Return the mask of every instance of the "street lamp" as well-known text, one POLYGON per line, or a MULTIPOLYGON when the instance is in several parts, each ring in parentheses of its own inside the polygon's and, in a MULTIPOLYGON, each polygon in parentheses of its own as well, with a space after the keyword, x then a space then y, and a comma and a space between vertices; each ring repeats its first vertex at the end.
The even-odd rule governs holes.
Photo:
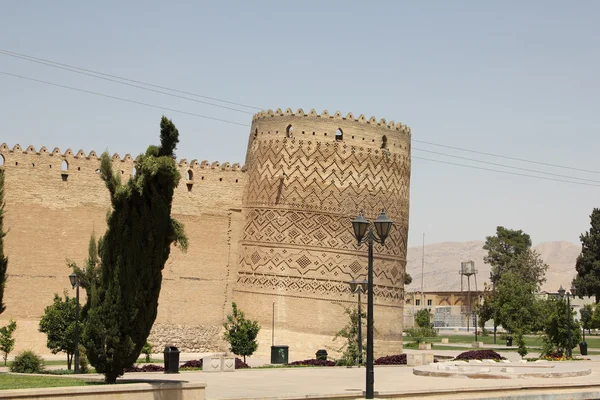
POLYGON ((352 222, 354 234, 359 246, 362 242, 367 242, 368 246, 368 287, 367 291, 368 297, 367 328, 367 355, 366 378, 366 399, 374 399, 374 370, 373 349, 374 345, 373 334, 373 320, 374 304, 373 281, 373 242, 379 243, 383 246, 392 226, 393 222, 388 217, 383 209, 381 213, 373 223, 376 233, 373 232, 373 227, 368 220, 366 220, 361 212, 352 222))
MULTIPOLYGON (((570 297, 569 294, 561 285, 558 291, 559 296, 562 298, 564 297, 566 292, 567 302, 568 307, 567 310, 568 336, 568 343, 567 356, 572 359, 572 347, 573 349, 572 340, 571 317, 570 297)), ((573 285, 570 290, 570 295, 575 296, 576 294, 576 289, 573 285)))
POLYGON ((75 337, 74 362, 74 373, 77 374, 79 373, 79 322, 79 288, 80 282, 78 277, 76 273, 72 272, 69 276, 69 278, 72 288, 76 288, 76 314, 75 337))
POLYGON ((361 300, 361 293, 365 293, 367 289, 368 280, 364 280, 358 283, 356 280, 351 280, 353 281, 349 282, 351 293, 358 293, 358 350, 359 354, 358 359, 358 364, 362 365, 363 361, 362 338, 362 323, 361 300))

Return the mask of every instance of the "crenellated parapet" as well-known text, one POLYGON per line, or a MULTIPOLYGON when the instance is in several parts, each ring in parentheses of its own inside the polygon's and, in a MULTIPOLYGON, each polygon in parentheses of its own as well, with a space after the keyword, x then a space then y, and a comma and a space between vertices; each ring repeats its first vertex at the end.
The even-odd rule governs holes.
POLYGON ((362 114, 359 117, 355 118, 353 114, 349 112, 345 117, 338 111, 332 115, 326 109, 319 115, 313 108, 310 112, 306 113, 301 109, 299 109, 294 113, 289 107, 284 111, 279 108, 274 111, 270 109, 256 113, 253 117, 253 121, 260 119, 278 116, 289 116, 304 117, 347 121, 351 121, 363 124, 368 124, 374 126, 379 126, 391 130, 399 131, 403 133, 410 134, 411 132, 410 128, 400 122, 389 121, 388 123, 384 118, 378 120, 373 116, 368 119, 362 114))
MULTIPOLYGON (((0 146, 0 166, 9 168, 18 167, 41 168, 47 170, 61 171, 61 175, 67 175, 73 171, 98 173, 102 155, 92 150, 87 153, 80 149, 76 153, 69 149, 63 152, 57 146, 51 151, 44 145, 38 150, 31 144, 24 150, 21 145, 16 144, 11 148, 4 142, 0 146)), ((205 160, 201 162, 195 159, 188 163, 187 159, 182 159, 176 162, 183 178, 193 176, 200 175, 204 181, 206 175, 210 175, 210 173, 223 172, 243 173, 246 169, 238 163, 222 162, 215 161, 211 162, 205 160)), ((129 153, 122 156, 115 152, 111 157, 114 169, 120 171, 125 179, 135 174, 135 160, 129 153)), ((235 182, 238 183, 239 177, 235 177, 235 182)), ((218 182, 223 182, 223 178, 219 178, 218 182)), ((63 181, 67 178, 63 176, 63 181)))

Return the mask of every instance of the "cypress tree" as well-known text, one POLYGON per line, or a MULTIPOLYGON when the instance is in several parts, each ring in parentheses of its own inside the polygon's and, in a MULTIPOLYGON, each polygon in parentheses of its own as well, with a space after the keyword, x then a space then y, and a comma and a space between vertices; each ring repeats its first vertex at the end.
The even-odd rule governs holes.
POLYGON ((5 206, 4 197, 5 170, 0 170, 0 314, 5 311, 6 307, 3 301, 4 290, 7 278, 8 257, 5 256, 4 251, 4 237, 6 236, 6 232, 4 232, 3 224, 4 216, 5 211, 4 210, 5 206))
POLYGON ((160 125, 160 146, 149 146, 146 152, 138 157, 135 162, 137 173, 125 184, 121 184, 120 174, 113 174, 111 159, 106 151, 102 156, 100 172, 110 194, 112 208, 107 217, 107 232, 99 239, 98 252, 101 267, 91 270, 97 277, 89 276, 87 280, 87 291, 89 299, 83 336, 89 361, 99 372, 104 374, 107 383, 115 383, 117 377, 122 375, 125 368, 132 366, 139 356, 157 315, 158 300, 161 287, 162 271, 169 256, 171 244, 179 245, 185 252, 188 243, 181 224, 170 217, 174 190, 180 179, 174 158, 179 133, 174 124, 163 115, 160 125))

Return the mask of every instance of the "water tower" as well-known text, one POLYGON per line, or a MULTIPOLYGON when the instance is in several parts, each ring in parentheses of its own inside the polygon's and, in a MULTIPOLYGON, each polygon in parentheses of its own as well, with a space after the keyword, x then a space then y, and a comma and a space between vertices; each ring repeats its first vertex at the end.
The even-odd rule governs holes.
POLYGON ((474 278, 475 284, 475 290, 477 294, 477 278, 476 280, 477 270, 475 269, 475 265, 473 261, 466 261, 461 263, 461 268, 459 272, 461 276, 461 297, 463 297, 464 280, 465 276, 467 280, 467 298, 466 305, 462 305, 462 313, 466 315, 467 325, 467 331, 469 331, 469 316, 471 316, 472 312, 471 296, 470 281, 471 276, 475 277, 474 278))

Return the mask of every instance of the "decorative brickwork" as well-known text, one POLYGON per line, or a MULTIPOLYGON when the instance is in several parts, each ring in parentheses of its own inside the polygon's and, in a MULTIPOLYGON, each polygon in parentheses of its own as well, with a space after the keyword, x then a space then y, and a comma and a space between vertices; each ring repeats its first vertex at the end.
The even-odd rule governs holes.
MULTIPOLYGON (((385 353, 401 351, 403 296, 409 204, 410 160, 410 129, 403 124, 338 114, 294 111, 262 111, 253 117, 245 165, 181 159, 177 164, 182 177, 174 196, 172 213, 184 225, 190 242, 187 254, 174 249, 164 269, 158 316, 149 341, 158 348, 175 343, 182 351, 223 351, 222 324, 235 300, 251 319, 261 322, 259 355, 268 358, 273 304, 275 312, 275 339, 290 344, 290 357, 311 357, 318 348, 339 348, 339 343, 330 340, 348 321, 343 308, 356 305, 356 298, 350 294, 347 281, 366 277, 366 246, 355 245, 350 222, 362 209, 373 220, 383 207, 395 223, 385 247, 375 245, 375 335, 385 353)), ((38 332, 39 319, 55 293, 74 295, 67 278, 66 259, 83 262, 91 232, 101 237, 110 203, 106 188, 99 175, 99 153, 67 150, 1 145, 0 166, 5 171, 6 229, 5 249, 10 259, 5 297, 7 308, 0 325, 12 317, 18 321, 15 352, 28 348, 47 354, 45 335, 38 332)), ((119 171, 123 181, 135 173, 133 156, 112 155, 114 171, 119 171)))
MULTIPOLYGON (((331 115, 326 111, 319 115, 312 111, 306 115, 301 109, 294 113, 290 109, 257 113, 253 119, 246 161, 248 183, 244 190, 243 205, 245 222, 240 253, 240 263, 234 297, 267 323, 272 299, 264 296, 275 294, 279 297, 293 296, 309 299, 306 306, 315 301, 350 301, 349 280, 366 278, 366 246, 358 247, 353 236, 350 221, 362 210, 368 218, 375 219, 383 207, 394 222, 394 227, 384 247, 375 245, 375 299, 378 305, 398 307, 394 321, 401 321, 403 280, 405 271, 408 224, 410 169, 410 129, 403 125, 348 115, 344 118, 338 113, 331 115)), ((401 323, 393 323, 385 333, 401 335, 401 323)), ((326 320, 329 313, 339 313, 338 309, 319 306, 326 320)), ((333 335, 339 327, 332 325, 329 331, 333 335)))

